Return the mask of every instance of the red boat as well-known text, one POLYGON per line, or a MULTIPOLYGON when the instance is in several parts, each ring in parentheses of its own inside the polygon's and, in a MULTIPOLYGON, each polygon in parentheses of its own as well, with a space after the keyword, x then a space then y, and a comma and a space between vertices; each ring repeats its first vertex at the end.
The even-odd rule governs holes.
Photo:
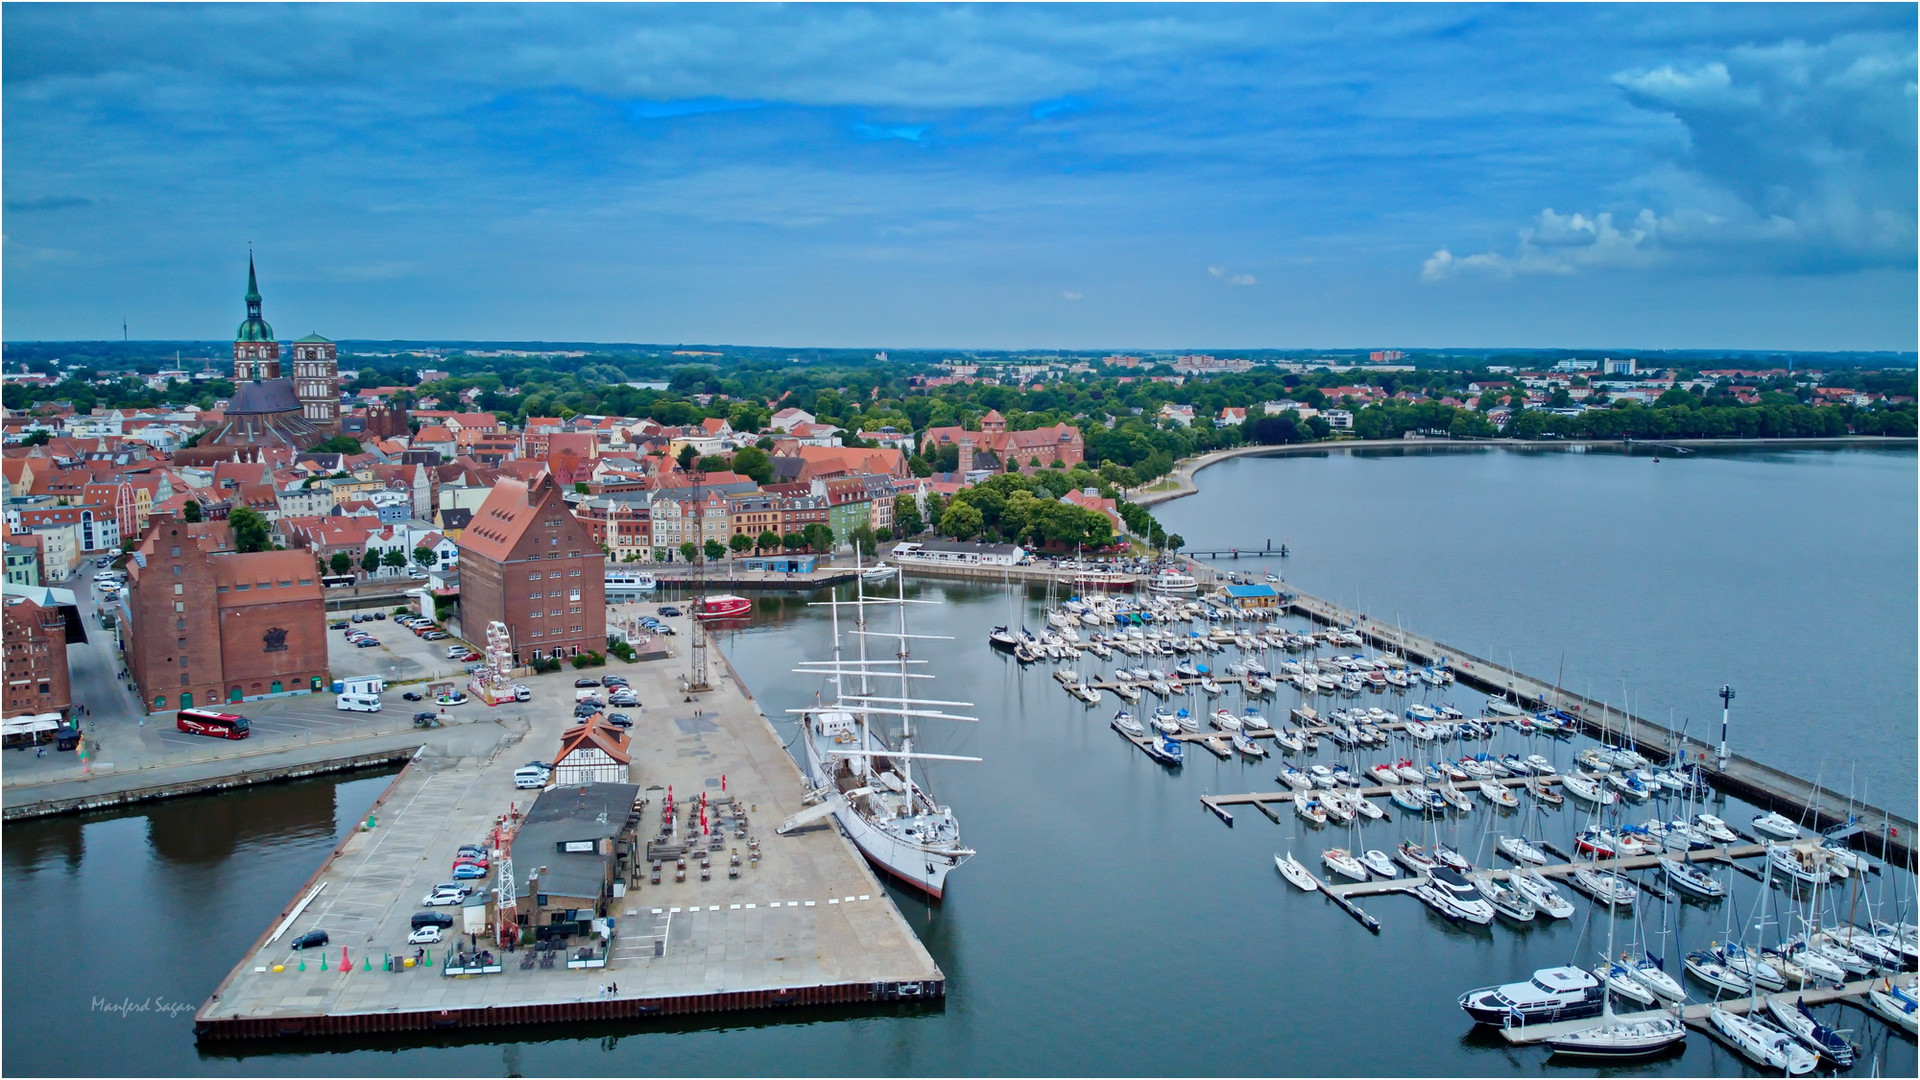
POLYGON ((746 598, 727 593, 699 598, 694 605, 694 617, 705 619, 739 618, 751 614, 752 602, 746 598))

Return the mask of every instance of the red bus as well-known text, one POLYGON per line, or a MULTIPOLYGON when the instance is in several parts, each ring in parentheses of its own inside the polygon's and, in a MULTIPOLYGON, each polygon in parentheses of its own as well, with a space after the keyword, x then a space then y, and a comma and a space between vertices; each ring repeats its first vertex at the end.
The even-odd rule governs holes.
POLYGON ((243 716, 206 709, 189 708, 180 710, 177 715, 177 728, 184 732, 231 739, 244 739, 250 735, 250 722, 243 716))

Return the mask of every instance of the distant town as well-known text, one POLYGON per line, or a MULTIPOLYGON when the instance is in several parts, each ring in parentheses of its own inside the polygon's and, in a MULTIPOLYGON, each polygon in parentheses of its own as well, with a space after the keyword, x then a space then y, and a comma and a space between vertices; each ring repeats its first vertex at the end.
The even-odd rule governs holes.
POLYGON ((8 344, 4 366, 6 632, 48 675, 9 684, 6 715, 66 713, 65 667, 46 646, 61 633, 54 588, 90 560, 125 559, 127 580, 107 598, 118 604, 133 681, 153 709, 319 688, 326 679, 322 589, 383 584, 425 591, 442 613, 459 605, 506 622, 520 663, 605 654, 610 646, 600 585, 608 566, 736 565, 775 571, 925 535, 1064 552, 1182 547, 1129 497, 1196 454, 1237 447, 1351 440, 1914 436, 1916 390, 1912 357, 1739 358, 1523 353, 1205 354, 940 354, 689 347, 342 346, 317 334, 283 342, 273 331, 252 264, 230 356, 194 342, 174 348, 138 343, 8 344), (501 574, 535 534, 566 545, 568 580, 533 605, 501 574), (217 623, 174 617, 187 610, 223 612, 217 623))

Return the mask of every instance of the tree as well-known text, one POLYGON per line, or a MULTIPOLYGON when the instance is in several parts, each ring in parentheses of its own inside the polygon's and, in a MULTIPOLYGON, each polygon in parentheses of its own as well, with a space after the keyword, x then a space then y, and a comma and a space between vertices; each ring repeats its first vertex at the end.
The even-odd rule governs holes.
POLYGON ((201 522, 203 518, 201 504, 196 500, 187 500, 183 506, 182 521, 190 523, 201 522))
POLYGON ((782 537, 771 529, 760 533, 756 546, 762 551, 776 551, 781 547, 782 537))
POLYGON ((698 458, 695 467, 700 472, 720 472, 729 470, 729 463, 726 458, 718 455, 707 455, 698 458))
POLYGON ((744 533, 733 535, 728 542, 728 546, 736 556, 743 554, 755 546, 754 538, 744 533))
POLYGON ((1168 550, 1176 552, 1183 548, 1186 542, 1181 534, 1169 534, 1166 538, 1166 545, 1168 550))
POLYGON ((679 544, 679 550, 684 561, 691 563, 696 561, 698 556, 698 549, 694 543, 690 541, 679 544))
POLYGON ((386 551, 383 555, 381 561, 383 565, 390 568, 397 569, 405 567, 408 561, 407 555, 397 547, 386 551))
POLYGON ((925 528, 918 500, 913 495, 899 495, 894 498, 893 519, 899 535, 904 536, 913 536, 923 532, 925 528))
POLYGON ((676 461, 682 471, 692 471, 693 467, 699 456, 697 449, 690 444, 683 446, 676 456, 676 461))
POLYGON ((248 507, 236 507, 229 513, 228 522, 233 534, 236 552, 243 553, 271 550, 270 526, 262 514, 248 507))
POLYGON ((873 529, 868 525, 862 524, 851 531, 849 537, 855 544, 858 550, 863 556, 872 557, 877 551, 877 540, 873 529))
POLYGON ((728 549, 716 539, 709 539, 704 542, 703 550, 704 554, 709 561, 725 558, 728 549))
POLYGON ((892 529, 887 527, 883 527, 874 531, 875 540, 879 543, 883 544, 890 543, 893 539, 894 535, 892 529))
POLYGON ((816 522, 806 526, 802 534, 806 546, 812 550, 823 553, 830 552, 834 545, 835 539, 832 531, 827 525, 816 522))
POLYGON ((781 539, 781 546, 789 551, 798 551, 806 546, 807 540, 802 532, 790 532, 783 535, 781 539))
POLYGON ((590 493, 590 487, 588 483, 584 482, 576 482, 573 486, 575 493, 584 495, 590 493))
POLYGON ((381 560, 380 550, 369 548, 364 551, 360 564, 362 571, 367 574, 371 574, 378 570, 381 560))
POLYGON ((317 444, 309 449, 307 453, 344 454, 359 454, 363 452, 363 447, 359 441, 348 435, 341 435, 332 437, 317 444))
POLYGON ((412 553, 413 561, 423 568, 429 568, 436 562, 436 556, 432 549, 423 545, 415 548, 412 553))
POLYGON ((50 441, 51 431, 47 429, 37 429, 26 436, 19 445, 26 447, 31 447, 45 445, 50 441))
POLYGON ((938 531, 959 540, 967 540, 978 534, 984 523, 984 516, 981 510, 968 501, 957 499, 945 509, 939 520, 938 531))
POLYGON ((770 456, 763 450, 757 447, 747 447, 736 451, 733 460, 733 471, 753 479, 756 483, 764 485, 773 481, 774 469, 770 456))
POLYGON ((337 551, 330 558, 329 565, 333 575, 345 575, 352 569, 353 561, 349 553, 342 551, 337 551))

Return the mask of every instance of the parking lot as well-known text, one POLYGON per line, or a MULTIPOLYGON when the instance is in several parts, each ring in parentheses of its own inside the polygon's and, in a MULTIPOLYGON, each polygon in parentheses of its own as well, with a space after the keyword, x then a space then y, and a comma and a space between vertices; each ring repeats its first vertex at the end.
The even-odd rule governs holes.
POLYGON ((426 641, 394 621, 390 610, 383 609, 386 619, 372 619, 369 612, 366 621, 354 625, 349 614, 339 613, 329 619, 328 642, 330 667, 336 680, 370 676, 383 677, 389 684, 408 683, 444 678, 457 678, 464 682, 467 662, 447 659, 447 647, 465 643, 451 636, 440 641, 426 641), (378 640, 379 644, 361 649, 345 639, 350 630, 364 630, 378 640), (348 622, 348 629, 333 629, 339 622, 348 622))

